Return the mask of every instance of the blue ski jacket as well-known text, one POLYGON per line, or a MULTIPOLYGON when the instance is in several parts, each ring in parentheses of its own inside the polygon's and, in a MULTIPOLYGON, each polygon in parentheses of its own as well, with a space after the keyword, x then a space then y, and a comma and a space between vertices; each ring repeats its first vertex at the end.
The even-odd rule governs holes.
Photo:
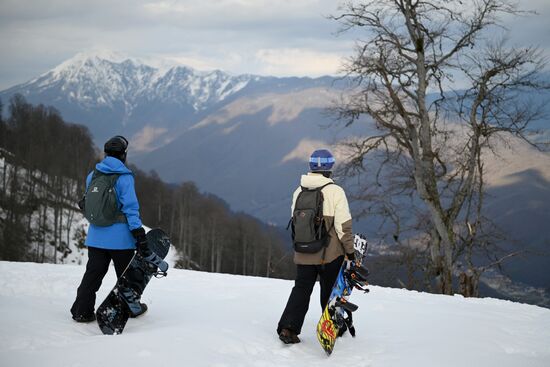
MULTIPOLYGON (((135 240, 131 232, 131 230, 141 227, 142 224, 139 213, 139 205, 135 191, 134 180, 133 173, 125 166, 123 162, 116 158, 108 156, 105 159, 96 165, 96 169, 101 172, 109 174, 114 173, 120 174, 115 185, 115 190, 121 211, 126 217, 128 223, 116 223, 110 226, 103 227, 90 224, 87 236, 85 242, 86 246, 114 250, 135 249, 135 240)), ((87 190, 93 175, 93 171, 87 176, 86 183, 86 190, 87 190)))

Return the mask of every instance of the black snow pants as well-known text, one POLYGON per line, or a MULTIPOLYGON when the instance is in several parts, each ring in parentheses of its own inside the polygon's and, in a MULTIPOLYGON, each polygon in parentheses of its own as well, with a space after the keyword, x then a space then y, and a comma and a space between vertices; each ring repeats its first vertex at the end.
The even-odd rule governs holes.
POLYGON ((300 334, 305 317, 309 307, 310 297, 318 276, 321 288, 320 297, 321 310, 323 310, 328 302, 329 297, 345 257, 341 256, 333 261, 324 265, 297 265, 297 270, 295 284, 292 290, 286 306, 277 327, 278 335, 284 327, 293 331, 297 334, 300 334))
POLYGON ((85 271, 80 286, 78 287, 76 299, 71 308, 71 312, 73 316, 88 315, 93 314, 95 305, 96 293, 100 287, 103 279, 107 272, 111 260, 113 261, 117 277, 120 277, 131 260, 135 252, 133 249, 123 250, 110 250, 92 247, 88 247, 88 260, 85 271))

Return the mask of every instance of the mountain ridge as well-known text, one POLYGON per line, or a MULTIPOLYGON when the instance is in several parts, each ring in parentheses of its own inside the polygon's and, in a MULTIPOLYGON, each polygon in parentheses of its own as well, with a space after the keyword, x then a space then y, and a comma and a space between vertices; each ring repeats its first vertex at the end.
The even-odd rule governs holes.
MULTIPOLYGON (((30 81, 16 85, 0 92, 0 98, 6 103, 14 94, 21 94, 31 103, 55 106, 67 120, 89 126, 97 145, 101 145, 104 140, 117 132, 149 141, 159 138, 164 142, 174 140, 174 133, 178 134, 240 97, 260 95, 267 93, 284 93, 322 86, 331 87, 336 79, 327 76, 318 78, 300 77, 281 78, 248 74, 235 75, 219 70, 199 71, 181 64, 169 64, 155 66, 142 60, 104 50, 99 52, 84 52, 76 55, 30 81)), ((150 151, 162 144, 151 146, 134 146, 130 154, 150 151)))
POLYGON ((167 68, 158 68, 151 66, 136 59, 121 57, 114 57, 104 58, 100 54, 80 53, 49 71, 25 83, 20 84, 3 91, 7 93, 19 92, 24 95, 28 94, 28 89, 35 88, 41 90, 58 87, 63 91, 68 93, 73 102, 88 106, 93 102, 97 105, 110 105, 119 100, 127 102, 133 102, 140 98, 158 98, 162 100, 181 102, 174 94, 179 91, 185 93, 194 109, 198 110, 204 108, 207 102, 212 103, 220 101, 244 87, 250 81, 260 77, 249 75, 232 76, 219 70, 215 70, 207 72, 196 70, 187 66, 177 65, 167 68), (94 89, 101 87, 99 92, 94 89))

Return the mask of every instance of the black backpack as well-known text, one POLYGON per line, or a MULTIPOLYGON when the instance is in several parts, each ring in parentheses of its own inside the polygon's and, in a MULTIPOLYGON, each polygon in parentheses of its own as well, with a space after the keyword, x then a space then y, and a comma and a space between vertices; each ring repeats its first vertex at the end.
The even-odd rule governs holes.
POLYGON ((116 194, 115 187, 119 174, 106 174, 94 169, 93 175, 83 200, 83 209, 86 219, 92 224, 99 226, 109 226, 118 223, 127 223, 127 217, 120 211, 116 194))
POLYGON ((330 241, 329 232, 326 228, 323 213, 323 204, 324 198, 321 190, 332 183, 325 184, 327 185, 312 189, 301 187, 302 190, 297 197, 292 217, 290 222, 292 229, 292 235, 294 250, 301 253, 315 253, 326 247, 330 241))

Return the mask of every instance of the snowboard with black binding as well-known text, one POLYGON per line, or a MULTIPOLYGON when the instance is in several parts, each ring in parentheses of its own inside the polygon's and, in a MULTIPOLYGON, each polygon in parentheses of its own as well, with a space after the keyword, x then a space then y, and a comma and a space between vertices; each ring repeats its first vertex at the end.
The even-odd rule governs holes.
POLYGON ((152 277, 163 277, 167 275, 168 265, 164 260, 168 253, 171 243, 169 237, 163 230, 158 228, 150 230, 147 234, 146 233, 149 251, 144 255, 140 253, 136 253, 127 267, 121 276, 117 281, 114 287, 98 308, 96 312, 96 316, 99 327, 103 333, 109 335, 122 333, 127 322, 130 317, 136 317, 145 311, 140 301, 143 292, 152 277))
POLYGON ((368 275, 368 271, 363 263, 367 250, 367 242, 365 237, 360 234, 355 234, 354 239, 355 256, 356 260, 354 266, 347 270, 344 262, 336 280, 327 304, 317 325, 317 337, 322 347, 329 356, 333 352, 337 337, 341 336, 347 329, 354 338, 355 336, 355 329, 353 325, 353 317, 352 313, 358 309, 358 306, 348 301, 353 289, 356 288, 364 292, 368 292, 366 278, 368 275))

